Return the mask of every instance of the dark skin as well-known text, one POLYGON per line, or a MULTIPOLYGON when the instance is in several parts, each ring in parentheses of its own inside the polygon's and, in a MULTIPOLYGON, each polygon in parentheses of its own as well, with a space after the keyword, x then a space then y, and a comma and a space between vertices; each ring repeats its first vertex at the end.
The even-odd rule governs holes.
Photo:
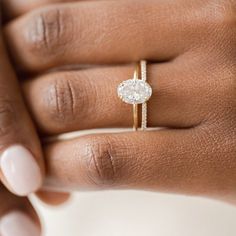
POLYGON ((149 60, 148 73, 148 80, 154 91, 153 95, 148 105, 148 125, 154 127, 166 127, 160 131, 140 132, 127 132, 119 134, 98 134, 79 137, 72 140, 58 141, 43 145, 47 170, 45 186, 65 190, 119 188, 150 190, 209 197, 235 203, 236 185, 236 124, 235 120, 236 110, 235 67, 236 23, 235 19, 236 5, 234 1, 216 0, 212 1, 194 0, 163 1, 159 0, 82 1, 68 2, 47 6, 51 1, 37 1, 31 6, 11 0, 8 6, 10 16, 22 15, 6 25, 4 32, 13 59, 28 80, 24 80, 21 84, 27 105, 41 135, 47 137, 69 132, 93 128, 132 127, 132 107, 121 102, 116 94, 116 88, 120 82, 132 77, 135 62, 144 59, 149 60), (64 69, 65 65, 89 64, 93 66, 86 69, 64 69), (49 69, 59 69, 55 71, 48 73, 49 69), (38 4, 43 6, 37 10, 38 4))

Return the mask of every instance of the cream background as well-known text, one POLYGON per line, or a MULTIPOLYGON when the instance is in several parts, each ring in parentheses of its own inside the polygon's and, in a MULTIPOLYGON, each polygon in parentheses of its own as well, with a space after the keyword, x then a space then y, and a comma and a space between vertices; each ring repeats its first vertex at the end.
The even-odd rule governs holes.
POLYGON ((203 199, 144 192, 127 191, 84 193, 77 193, 69 203, 62 207, 58 208, 52 208, 44 205, 36 200, 36 205, 44 220, 45 224, 45 236, 236 236, 236 207, 219 202, 203 199))

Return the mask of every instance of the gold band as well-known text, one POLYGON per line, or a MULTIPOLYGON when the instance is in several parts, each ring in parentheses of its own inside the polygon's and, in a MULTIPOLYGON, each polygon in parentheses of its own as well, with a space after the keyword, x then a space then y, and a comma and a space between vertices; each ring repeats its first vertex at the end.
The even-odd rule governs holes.
POLYGON ((138 122, 139 124, 138 119, 138 104, 133 104, 133 129, 134 131, 138 131, 138 122))
MULTIPOLYGON (((138 131, 139 122, 138 109, 138 104, 133 104, 133 129, 134 131, 138 131)), ((136 63, 136 67, 134 73, 134 78, 132 79, 139 79, 140 73, 140 63, 136 63)))

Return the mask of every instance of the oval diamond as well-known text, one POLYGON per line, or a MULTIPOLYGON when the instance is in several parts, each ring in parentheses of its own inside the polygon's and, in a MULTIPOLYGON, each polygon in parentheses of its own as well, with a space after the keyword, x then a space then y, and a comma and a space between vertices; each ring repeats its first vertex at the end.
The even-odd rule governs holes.
POLYGON ((141 104, 146 102, 147 101, 148 101, 152 94, 152 89, 150 85, 146 82, 138 79, 130 79, 125 81, 124 81, 118 86, 117 93, 118 91, 118 96, 125 102, 129 104, 141 104))

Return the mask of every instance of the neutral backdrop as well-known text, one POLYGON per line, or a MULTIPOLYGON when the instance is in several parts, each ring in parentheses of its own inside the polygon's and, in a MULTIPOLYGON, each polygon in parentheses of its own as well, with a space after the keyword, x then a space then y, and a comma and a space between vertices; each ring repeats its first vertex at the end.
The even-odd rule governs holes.
POLYGON ((219 202, 204 199, 145 192, 129 191, 108 191, 106 192, 84 193, 77 193, 65 206, 58 208, 54 208, 46 206, 34 199, 34 201, 43 219, 45 226, 45 235, 48 236, 236 236, 236 207, 219 202))

